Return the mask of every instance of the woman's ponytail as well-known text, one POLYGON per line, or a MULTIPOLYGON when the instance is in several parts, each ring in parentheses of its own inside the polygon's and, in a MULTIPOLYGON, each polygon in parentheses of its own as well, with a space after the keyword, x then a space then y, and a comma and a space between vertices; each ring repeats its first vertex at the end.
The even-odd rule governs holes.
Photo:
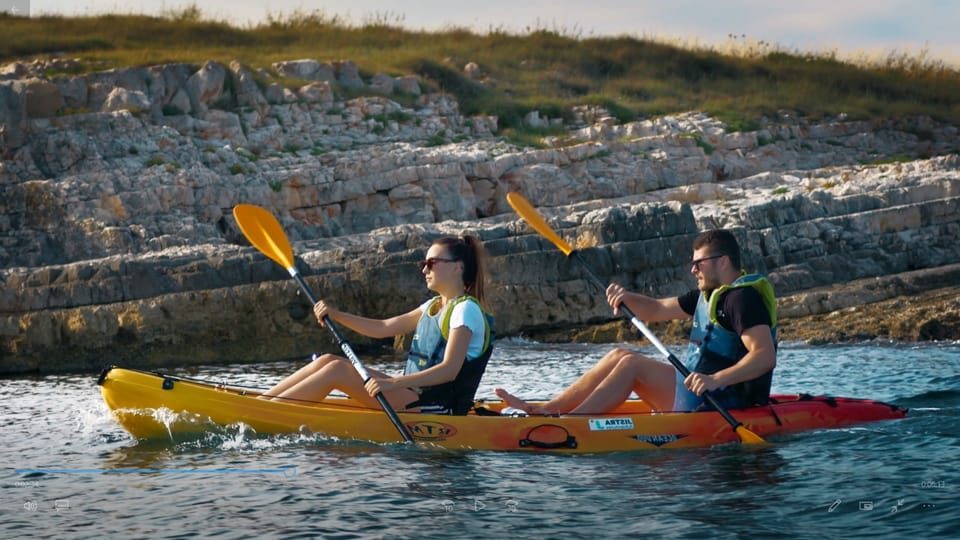
POLYGON ((486 280, 486 253, 481 241, 475 236, 465 234, 458 237, 446 237, 439 239, 433 243, 445 246, 452 257, 463 263, 462 278, 466 293, 476 298, 484 309, 487 308, 484 289, 486 280))

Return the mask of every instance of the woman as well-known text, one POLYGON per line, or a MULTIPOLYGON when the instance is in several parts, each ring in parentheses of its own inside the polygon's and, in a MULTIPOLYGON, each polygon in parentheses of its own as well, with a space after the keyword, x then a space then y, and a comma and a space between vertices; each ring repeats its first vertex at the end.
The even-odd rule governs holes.
POLYGON ((361 334, 375 338, 383 338, 415 332, 403 375, 393 377, 369 368, 370 379, 364 382, 347 358, 330 354, 324 354, 266 392, 262 397, 277 400, 319 401, 336 388, 370 407, 380 407, 374 397, 380 391, 395 409, 443 414, 465 414, 472 407, 474 395, 492 351, 492 317, 484 311, 485 254, 479 240, 472 236, 438 238, 429 248, 425 261, 418 263, 428 288, 438 294, 408 313, 385 319, 371 319, 343 312, 320 300, 314 307, 314 312, 321 325, 325 316, 361 334))

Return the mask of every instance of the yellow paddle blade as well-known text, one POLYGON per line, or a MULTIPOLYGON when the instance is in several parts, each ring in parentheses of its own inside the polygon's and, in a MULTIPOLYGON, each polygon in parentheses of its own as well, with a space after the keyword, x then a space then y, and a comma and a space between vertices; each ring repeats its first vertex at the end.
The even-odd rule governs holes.
POLYGON ((239 204, 232 209, 234 216, 242 232, 252 245, 265 255, 279 264, 289 271, 294 267, 294 256, 289 241, 280 224, 272 214, 262 207, 246 204, 239 204))
POLYGON ((740 436, 742 443, 747 444, 753 444, 766 445, 767 443, 765 440, 742 425, 736 427, 736 433, 740 436))
POLYGON ((521 195, 515 192, 507 193, 507 201, 517 214, 522 218, 534 229, 540 234, 549 240, 568 257, 574 248, 556 233, 552 229, 532 205, 521 195))

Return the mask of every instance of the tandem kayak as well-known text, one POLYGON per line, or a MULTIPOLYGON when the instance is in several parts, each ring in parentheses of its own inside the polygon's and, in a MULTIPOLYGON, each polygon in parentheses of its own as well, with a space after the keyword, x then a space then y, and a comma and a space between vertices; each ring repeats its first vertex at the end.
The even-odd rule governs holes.
MULTIPOLYGON (((368 408, 349 398, 329 397, 316 403, 282 402, 260 399, 260 392, 155 372, 112 367, 104 370, 98 380, 105 402, 121 426, 137 438, 180 441, 221 427, 241 424, 260 435, 311 433, 343 439, 387 443, 402 441, 396 429, 382 410, 368 408)), ((478 402, 468 415, 456 416, 415 413, 397 413, 416 441, 445 448, 503 451, 544 451, 574 453, 592 453, 702 447, 740 441, 739 437, 718 412, 652 412, 642 400, 628 400, 610 413, 590 415, 530 416, 501 415, 503 402, 478 402)), ((751 431, 764 438, 780 434, 903 418, 907 410, 894 405, 866 399, 802 395, 775 395, 769 405, 730 412, 751 431)))

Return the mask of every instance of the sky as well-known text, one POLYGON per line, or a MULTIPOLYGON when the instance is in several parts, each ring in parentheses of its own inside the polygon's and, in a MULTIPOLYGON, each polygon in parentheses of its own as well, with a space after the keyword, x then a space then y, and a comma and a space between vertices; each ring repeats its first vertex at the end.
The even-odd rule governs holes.
POLYGON ((119 0, 0 0, 0 10, 6 2, 29 2, 30 14, 93 15, 105 13, 161 14, 195 4, 206 18, 225 20, 240 26, 262 22, 268 14, 283 16, 295 12, 320 11, 329 16, 338 15, 355 25, 377 19, 413 29, 433 30, 453 26, 469 28, 482 33, 491 28, 520 32, 530 28, 540 28, 583 37, 623 35, 677 40, 683 43, 715 46, 762 41, 805 52, 837 51, 843 56, 883 57, 893 52, 917 55, 925 50, 928 57, 960 66, 960 2, 949 0, 804 0, 788 2, 775 0, 404 0, 119 0))

